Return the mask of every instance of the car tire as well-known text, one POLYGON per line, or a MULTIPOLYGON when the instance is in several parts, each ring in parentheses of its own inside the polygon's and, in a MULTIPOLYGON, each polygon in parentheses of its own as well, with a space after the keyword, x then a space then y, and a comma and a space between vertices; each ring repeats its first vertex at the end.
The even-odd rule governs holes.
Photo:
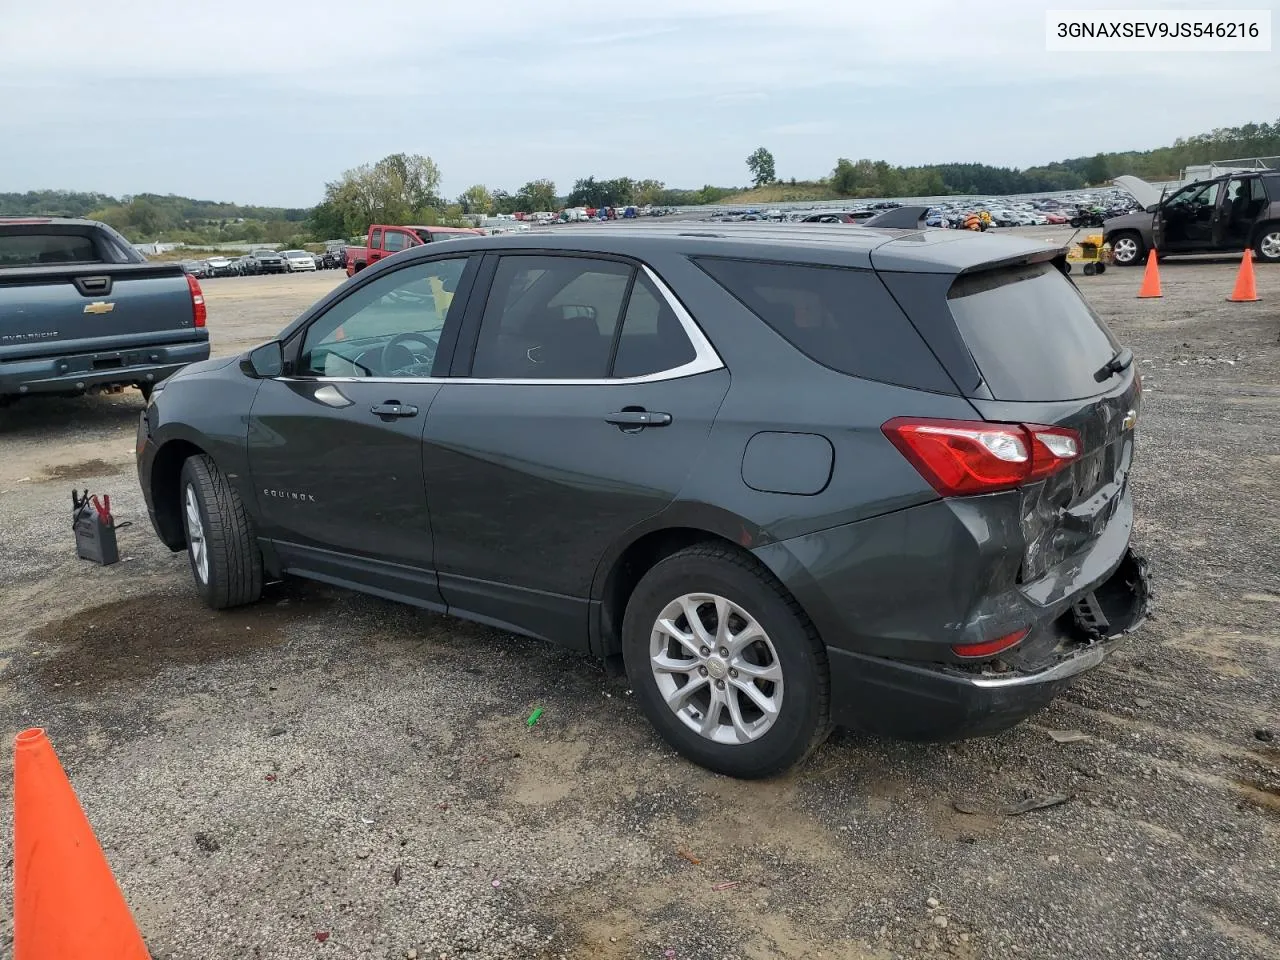
POLYGON ((1266 224, 1259 232, 1253 248, 1258 260, 1265 262, 1280 262, 1280 223, 1266 224))
POLYGON ((657 563, 640 579, 625 608, 622 643, 626 671, 640 706, 665 741, 684 757, 714 772, 741 779, 760 779, 780 774, 804 761, 830 734, 830 677, 825 647, 802 609, 765 567, 745 553, 729 545, 703 544, 684 549, 657 563), (734 646, 744 635, 758 637, 738 650, 734 646), (699 617, 699 628, 689 628, 689 609, 699 617), (684 636, 682 641, 662 628, 663 621, 684 636), (699 644, 698 635, 714 643, 699 644), (757 703, 773 708, 768 714, 757 703))
POLYGON ((1140 234, 1134 231, 1124 231, 1115 235, 1111 240, 1112 262, 1118 266, 1139 266, 1145 262, 1145 244, 1140 234))
POLYGON ((180 473, 179 503, 188 545, 187 554, 197 590, 205 604, 214 609, 224 609, 255 602, 261 597, 263 583, 263 565, 252 523, 241 499, 211 458, 204 454, 186 459, 180 473))

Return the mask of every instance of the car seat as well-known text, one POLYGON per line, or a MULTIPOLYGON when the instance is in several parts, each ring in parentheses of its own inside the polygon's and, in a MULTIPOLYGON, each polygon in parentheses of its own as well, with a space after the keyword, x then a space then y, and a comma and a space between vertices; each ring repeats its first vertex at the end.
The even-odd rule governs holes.
POLYGON ((588 316, 565 316, 563 307, 549 307, 526 322, 522 334, 529 343, 527 350, 534 371, 531 375, 541 378, 602 378, 606 376, 610 341, 602 337, 596 321, 588 316))

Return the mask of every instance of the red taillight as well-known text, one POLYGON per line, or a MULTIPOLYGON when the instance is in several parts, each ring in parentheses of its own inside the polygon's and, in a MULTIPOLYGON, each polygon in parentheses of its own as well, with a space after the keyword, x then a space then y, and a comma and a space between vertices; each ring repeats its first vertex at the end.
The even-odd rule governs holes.
POLYGON ((960 496, 995 492, 1015 488, 1030 481, 1042 479, 1062 469, 1081 455, 1079 434, 1067 428, 1029 424, 1002 424, 985 422, 902 417, 888 421, 882 428, 885 436, 942 496, 960 496))
POLYGON ((195 328, 205 328, 207 321, 207 309, 204 296, 198 280, 192 274, 185 274, 190 293, 193 310, 195 328))
POLYGON ((1014 646, 1023 640, 1029 634, 1029 628, 1022 628, 1013 632, 990 641, 969 644, 953 645, 952 650, 958 656, 966 658, 975 658, 992 657, 1014 646))

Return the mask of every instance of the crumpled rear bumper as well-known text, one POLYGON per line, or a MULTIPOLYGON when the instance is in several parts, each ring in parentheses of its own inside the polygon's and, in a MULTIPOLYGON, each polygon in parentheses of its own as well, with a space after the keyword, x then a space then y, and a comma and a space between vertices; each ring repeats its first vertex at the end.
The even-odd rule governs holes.
POLYGON ((903 661, 829 647, 833 719, 836 725, 907 740, 953 740, 1002 732, 1043 708, 1074 678, 1100 664, 1127 635, 1144 623, 1149 613, 1151 596, 1147 562, 1129 548, 1112 574, 1092 590, 1078 598, 1067 613, 1042 628, 1003 662, 976 667, 903 661))

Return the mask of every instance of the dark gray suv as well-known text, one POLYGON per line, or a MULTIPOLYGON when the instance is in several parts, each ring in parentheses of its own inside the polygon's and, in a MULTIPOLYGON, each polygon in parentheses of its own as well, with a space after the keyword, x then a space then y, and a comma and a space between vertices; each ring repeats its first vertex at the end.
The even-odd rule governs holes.
POLYGON ((1129 350, 1122 349, 1063 272, 1064 252, 1022 240, 942 231, 760 224, 561 227, 553 232, 466 239, 414 248, 356 275, 250 354, 191 365, 156 390, 139 423, 138 472, 156 532, 171 549, 187 551, 197 590, 216 609, 256 601, 268 576, 304 576, 463 617, 624 663, 641 707, 671 746, 707 768, 740 777, 770 776, 802 760, 835 724, 912 739, 945 739, 1001 731, 1039 708, 1072 677, 1093 666, 1146 615, 1146 564, 1129 549, 1133 512, 1128 488, 1141 386, 1129 350))

